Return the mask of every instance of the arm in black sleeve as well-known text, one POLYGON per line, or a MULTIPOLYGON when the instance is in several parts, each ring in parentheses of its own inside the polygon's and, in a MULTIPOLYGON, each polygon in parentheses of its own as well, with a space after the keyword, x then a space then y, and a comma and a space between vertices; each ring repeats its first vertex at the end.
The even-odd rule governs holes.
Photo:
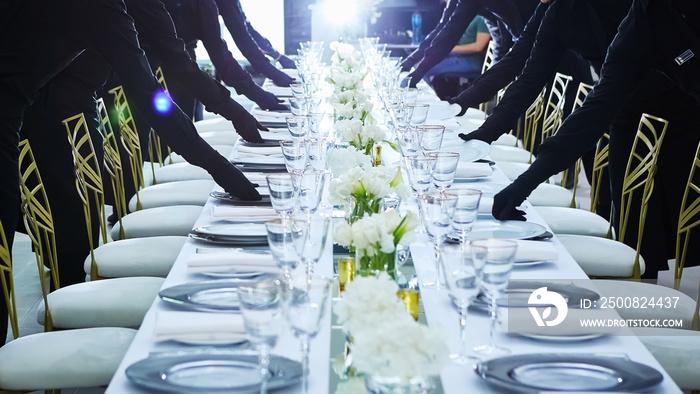
POLYGON ((206 169, 220 186, 234 195, 246 199, 261 199, 253 186, 242 173, 225 158, 218 153, 200 137, 189 118, 176 105, 170 113, 162 114, 156 111, 152 105, 153 94, 160 88, 151 70, 145 55, 139 46, 133 20, 127 13, 122 0, 107 0, 101 1, 83 0, 82 5, 91 17, 85 21, 93 34, 91 38, 93 48, 107 60, 118 75, 123 84, 126 94, 135 107, 173 150, 180 154, 190 163, 206 169))
POLYGON ((419 45, 419 47, 412 52, 407 58, 402 61, 402 71, 408 71, 417 63, 422 60, 424 52, 430 45, 432 41, 438 34, 447 22, 454 11, 459 0, 449 0, 448 3, 443 11, 441 18, 438 24, 425 38, 419 45))
POLYGON ((286 74, 273 66, 260 49, 246 27, 246 19, 242 9, 238 0, 218 0, 219 13, 222 17, 226 26, 242 54, 249 60, 254 69, 273 81, 276 85, 283 86, 289 86, 294 80, 286 74))
POLYGON ((438 33, 425 50, 422 59, 411 74, 411 79, 410 86, 415 87, 418 82, 424 77, 426 73, 446 57, 452 50, 464 33, 469 24, 476 16, 482 7, 477 1, 469 0, 462 0, 458 2, 454 11, 444 26, 438 33))
POLYGON ((448 100, 451 103, 458 103, 462 108, 462 115, 468 108, 477 106, 480 104, 489 100, 496 95, 498 91, 506 86, 511 82, 521 73, 526 62, 534 45, 535 39, 541 23, 549 4, 550 3, 540 3, 532 16, 528 22, 524 31, 510 51, 503 59, 496 63, 482 75, 475 79, 471 86, 457 96, 448 100))
POLYGON ((633 5, 627 18, 621 23, 617 35, 608 49, 608 54, 601 72, 601 78, 594 88, 588 95, 583 105, 566 119, 555 136, 549 138, 540 145, 538 156, 529 169, 517 178, 511 185, 495 196, 493 212, 497 219, 506 219, 515 209, 538 185, 551 176, 567 168, 595 144, 619 111, 638 87, 641 79, 649 72, 648 61, 651 57, 646 51, 651 46, 644 30, 636 26, 639 20, 634 13, 642 12, 633 5))
POLYGON ((246 17, 246 26, 248 31, 258 46, 263 52, 266 55, 272 57, 276 61, 280 63, 283 68, 292 69, 296 68, 295 62, 285 55, 276 50, 272 45, 269 40, 260 34, 250 23, 246 17))
POLYGON ((470 134, 464 135, 463 139, 478 139, 491 143, 510 130, 516 121, 532 103, 537 96, 553 76, 556 68, 567 47, 560 39, 558 18, 553 7, 547 11, 536 37, 536 41, 529 58, 520 76, 507 90, 504 96, 491 115, 480 128, 470 134))

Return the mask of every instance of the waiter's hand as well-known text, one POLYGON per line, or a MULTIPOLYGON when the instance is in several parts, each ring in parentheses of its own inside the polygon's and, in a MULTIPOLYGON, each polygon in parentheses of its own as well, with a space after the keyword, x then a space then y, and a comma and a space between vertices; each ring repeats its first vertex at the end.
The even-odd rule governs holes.
POLYGON ((517 209, 525 200, 532 190, 520 184, 517 180, 495 195, 492 209, 492 213, 495 218, 499 220, 517 220, 522 221, 526 220, 524 211, 517 209))

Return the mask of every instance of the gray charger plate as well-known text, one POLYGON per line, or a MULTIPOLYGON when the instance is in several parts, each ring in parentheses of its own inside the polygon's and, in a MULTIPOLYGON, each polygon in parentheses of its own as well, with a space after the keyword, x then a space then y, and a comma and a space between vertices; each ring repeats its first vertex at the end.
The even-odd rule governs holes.
MULTIPOLYGON (((247 352, 226 353, 220 352, 151 357, 135 362, 126 369, 127 378, 139 386, 164 392, 191 393, 259 393, 261 375, 259 370, 257 353, 247 352)), ((271 354, 269 367, 270 375, 268 382, 268 389, 275 389, 295 384, 301 381, 302 368, 299 362, 271 354)))
POLYGON ((479 363, 474 369, 477 374, 491 384, 517 392, 563 391, 596 392, 635 392, 648 391, 663 381, 663 375, 654 368, 620 357, 586 354, 543 354, 539 353, 509 356, 493 359, 479 363))
MULTIPOLYGON (((565 297, 569 308, 579 308, 581 300, 586 299, 590 300, 594 302, 600 299, 600 295, 594 291, 571 284, 567 284, 543 281, 518 281, 511 282, 504 296, 498 299, 497 304, 501 307, 515 307, 520 308, 529 307, 528 298, 533 291, 541 287, 546 286, 549 291, 553 291, 558 293, 565 297), (516 295, 522 293, 522 298, 516 295), (509 301, 515 301, 512 305, 509 301)), ((489 301, 487 296, 480 292, 472 302, 471 307, 481 310, 488 310, 489 306, 489 301)))
MULTIPOLYGON (((239 304, 237 292, 237 287, 242 283, 249 282, 249 280, 213 280, 199 282, 187 283, 170 287, 160 291, 159 296, 163 301, 182 309, 213 312, 229 312, 237 313, 239 309, 239 304)), ((263 280, 262 275, 257 278, 252 280, 263 280)))
POLYGON ((271 206, 272 204, 269 195, 263 195, 261 200, 254 201, 242 200, 234 196, 231 196, 228 192, 217 190, 210 192, 210 197, 217 199, 217 200, 235 204, 241 206, 271 206))

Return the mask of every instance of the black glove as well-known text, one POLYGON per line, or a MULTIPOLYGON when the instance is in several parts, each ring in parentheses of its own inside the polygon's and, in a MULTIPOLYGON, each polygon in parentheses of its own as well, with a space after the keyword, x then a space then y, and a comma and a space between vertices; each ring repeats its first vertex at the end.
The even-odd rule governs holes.
POLYGON ((459 137, 466 141, 473 140, 480 140, 490 144, 499 138, 501 134, 499 133, 494 133, 492 130, 481 128, 478 129, 469 133, 460 133, 459 137))
POLYGON ((270 78, 276 86, 285 87, 289 87, 291 84, 296 82, 296 80, 285 73, 280 71, 279 73, 275 75, 270 78))
POLYGON ((216 166, 213 170, 209 171, 216 183, 232 196, 236 197, 242 200, 251 201, 256 201, 261 200, 261 196, 255 188, 255 184, 251 183, 243 174, 240 170, 236 168, 233 164, 226 162, 224 165, 216 166))
POLYGON ((411 73, 405 78, 410 78, 409 88, 416 88, 417 84, 420 80, 420 78, 416 78, 416 76, 414 75, 416 71, 415 71, 411 73))
POLYGON ((525 212, 516 208, 522 204, 533 189, 527 186, 524 182, 520 182, 517 178, 513 183, 495 195, 492 209, 492 213, 495 218, 499 220, 516 220, 525 221, 525 212))
POLYGON ((236 118, 232 120, 232 123, 237 132, 245 141, 252 142, 264 142, 259 133, 259 130, 267 131, 268 129, 262 126, 251 114, 246 111, 246 112, 240 115, 236 118))
POLYGON ((466 102, 467 101, 463 99, 459 96, 455 96, 455 97, 448 98, 446 101, 451 104, 456 104, 460 105, 461 109, 459 113, 455 116, 463 116, 466 112, 468 110, 469 106, 466 102))
POLYGON ((277 60, 284 69, 296 69, 296 65, 295 62, 285 55, 281 54, 279 58, 277 60))
POLYGON ((259 86, 255 85, 244 95, 256 103, 261 109, 277 111, 275 110, 285 110, 288 108, 282 105, 282 100, 278 99, 275 95, 260 88, 259 86))

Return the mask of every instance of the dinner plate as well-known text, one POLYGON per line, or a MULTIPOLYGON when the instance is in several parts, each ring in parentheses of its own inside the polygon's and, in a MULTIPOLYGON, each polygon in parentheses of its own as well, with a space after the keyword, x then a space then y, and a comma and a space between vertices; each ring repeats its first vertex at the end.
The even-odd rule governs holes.
POLYGON ((264 272, 256 271, 232 271, 234 270, 226 272, 201 272, 200 274, 207 277, 218 279, 250 279, 258 277, 265 274, 264 272))
POLYGON ((544 260, 536 260, 534 261, 528 261, 514 262, 513 264, 514 268, 522 268, 534 266, 542 264, 548 262, 544 260))
POLYGON ((227 192, 221 190, 217 190, 210 192, 210 197, 217 199, 217 200, 232 203, 236 205, 251 206, 271 206, 271 201, 269 195, 269 189, 262 189, 257 189, 263 198, 260 200, 251 201, 238 199, 237 197, 231 195, 227 192))
POLYGON ((232 312, 237 313, 239 309, 239 301, 237 293, 237 287, 246 281, 240 280, 211 280, 213 281, 194 282, 173 286, 160 291, 159 296, 163 301, 182 309, 213 312, 232 312))
POLYGON ((483 141, 477 140, 468 140, 470 141, 465 141, 460 145, 448 147, 440 150, 445 151, 456 152, 460 154, 460 162, 472 162, 486 157, 490 152, 491 148, 489 144, 483 141))
POLYGON ((620 357, 589 354, 524 354, 497 358, 478 363, 474 371, 489 383, 500 387, 523 392, 556 391, 614 392, 636 392, 647 391, 662 382, 664 376, 652 367, 620 357))
POLYGON ((279 141, 277 140, 263 140, 263 142, 255 142, 241 141, 240 144, 242 146, 255 148, 264 147, 279 147, 280 145, 279 141))
MULTIPOLYGON (((154 356, 135 362, 126 369, 127 378, 139 386, 166 392, 193 393, 213 392, 218 393, 260 393, 261 378, 257 353, 249 352, 210 352, 206 353, 179 354, 160 356, 154 356)), ((275 355, 270 355, 268 389, 275 389, 295 384, 300 381, 302 372, 301 363, 275 355)))
POLYGON ((479 220, 475 222, 471 231, 468 235, 468 239, 485 239, 489 238, 496 239, 526 239, 541 236, 547 232, 546 228, 538 224, 524 221, 517 221, 479 220))
POLYGON ((189 234, 190 238, 213 244, 246 246, 263 245, 267 244, 267 233, 264 223, 217 223, 193 229, 189 234))
POLYGON ((493 197, 499 192, 509 185, 499 183, 485 182, 481 182, 477 183, 473 183, 468 187, 482 191, 482 197, 493 197))
POLYGON ((450 104, 446 102, 436 102, 434 103, 430 103, 430 107, 428 111, 427 119, 436 119, 445 120, 453 118, 461 111, 461 107, 457 104, 450 104))
POLYGON ((576 335, 546 335, 532 334, 520 333, 517 335, 535 340, 547 342, 557 343, 561 343, 580 342, 587 341, 599 338, 605 335, 601 333, 586 334, 576 335))
POLYGON ((244 164, 267 165, 280 165, 284 166, 284 158, 280 156, 253 155, 252 155, 247 156, 238 156, 230 160, 232 164, 244 164))
POLYGON ((223 338, 212 338, 214 339, 200 338, 196 339, 192 338, 179 338, 173 339, 173 341, 179 343, 187 345, 198 346, 216 346, 235 345, 243 343, 247 341, 247 335, 244 334, 239 336, 237 335, 232 335, 231 337, 223 338))
MULTIPOLYGON (((510 282, 503 296, 497 300, 497 305, 501 307, 508 307, 523 308, 532 306, 528 302, 530 296, 537 288, 546 287, 550 291, 558 293, 566 299, 569 308, 579 308, 583 299, 587 299, 594 302, 600 299, 600 295, 594 291, 568 283, 561 283, 541 281, 530 281, 514 280, 510 282)), ((476 309, 487 310, 490 302, 487 295, 481 293, 476 296, 471 305, 476 309)))

